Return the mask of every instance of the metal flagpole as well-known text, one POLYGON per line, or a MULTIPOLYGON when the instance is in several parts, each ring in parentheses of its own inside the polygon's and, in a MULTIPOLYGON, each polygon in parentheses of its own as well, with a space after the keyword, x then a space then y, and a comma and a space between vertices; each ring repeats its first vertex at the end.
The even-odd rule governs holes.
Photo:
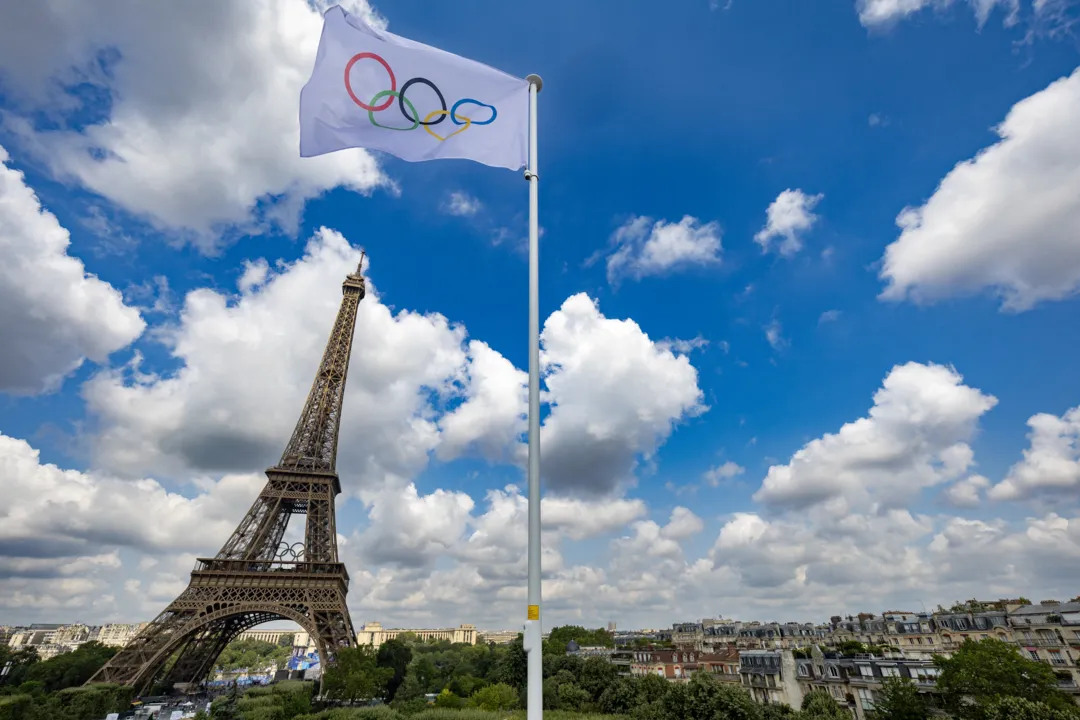
POLYGON ((528 610, 523 636, 524 648, 527 653, 527 720, 542 720, 542 627, 540 619, 541 584, 541 540, 539 366, 538 181, 537 142, 537 95, 542 87, 542 78, 531 73, 526 79, 529 85, 529 161, 525 176, 529 184, 529 387, 528 434, 528 610))

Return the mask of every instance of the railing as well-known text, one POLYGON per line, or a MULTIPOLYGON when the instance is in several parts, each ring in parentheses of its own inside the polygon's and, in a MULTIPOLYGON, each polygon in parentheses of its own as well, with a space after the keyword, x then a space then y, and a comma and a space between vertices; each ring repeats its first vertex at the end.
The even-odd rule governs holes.
POLYGON ((347 585, 350 579, 343 563, 267 561, 261 560, 228 560, 213 558, 198 558, 193 572, 248 573, 283 573, 329 575, 343 575, 347 585))

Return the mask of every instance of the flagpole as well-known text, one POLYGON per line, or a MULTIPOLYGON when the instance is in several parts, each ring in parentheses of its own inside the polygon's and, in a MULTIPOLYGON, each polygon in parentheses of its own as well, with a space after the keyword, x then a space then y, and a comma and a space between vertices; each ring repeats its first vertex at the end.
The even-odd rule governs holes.
POLYGON ((540 617, 541 587, 541 532, 539 362, 538 183, 537 140, 537 95, 542 87, 542 78, 531 73, 526 79, 529 84, 529 161, 525 176, 529 184, 529 336, 528 482, 528 609, 523 638, 527 657, 527 720, 542 720, 542 627, 540 617))

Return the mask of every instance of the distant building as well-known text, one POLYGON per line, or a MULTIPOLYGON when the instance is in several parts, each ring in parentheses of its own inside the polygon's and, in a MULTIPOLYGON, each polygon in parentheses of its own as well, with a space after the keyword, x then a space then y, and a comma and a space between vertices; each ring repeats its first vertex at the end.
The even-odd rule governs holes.
POLYGON ((383 629, 380 622, 371 622, 364 625, 357 635, 357 643, 363 645, 368 645, 378 648, 382 643, 395 638, 404 633, 412 633, 420 639, 426 641, 431 639, 442 640, 447 640, 453 643, 476 645, 478 634, 474 625, 468 624, 461 624, 457 628, 439 629, 407 629, 401 628, 383 629))
POLYGON ((113 647, 124 647, 149 623, 144 623, 126 624, 108 624, 101 626, 95 639, 102 644, 113 647))
POLYGON ((499 645, 504 645, 512 643, 522 632, 521 630, 483 630, 478 632, 478 642, 489 643, 493 643, 499 645))
POLYGON ((741 677, 741 683, 754 699, 762 703, 783 703, 795 708, 801 707, 803 696, 802 688, 797 680, 797 667, 792 651, 785 649, 776 650, 739 650, 739 673, 741 677))

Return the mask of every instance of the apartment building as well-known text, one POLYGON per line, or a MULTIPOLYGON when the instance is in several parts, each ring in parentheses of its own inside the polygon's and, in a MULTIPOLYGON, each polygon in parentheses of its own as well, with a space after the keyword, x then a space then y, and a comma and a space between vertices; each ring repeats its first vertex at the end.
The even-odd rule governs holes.
POLYGON ((114 647, 124 647, 139 634, 138 633, 149 623, 144 623, 122 624, 106 624, 101 626, 98 630, 95 639, 102 644, 114 647))
POLYGON ((647 675, 656 675, 674 682, 687 682, 696 673, 703 672, 722 682, 739 684, 739 652, 732 647, 723 652, 715 653, 706 653, 689 650, 668 650, 646 649, 631 651, 630 676, 639 677, 647 675))
POLYGON ((931 661, 905 658, 887 658, 864 654, 846 657, 834 652, 823 652, 817 648, 813 648, 810 659, 796 659, 796 676, 802 695, 818 689, 831 695, 838 705, 848 710, 857 720, 865 720, 874 707, 875 694, 887 679, 893 677, 910 679, 922 693, 926 694, 932 705, 937 703, 934 693, 938 670, 931 661))
POLYGON ((796 664, 792 651, 785 649, 776 650, 739 650, 739 671, 741 684, 755 700, 763 704, 782 703, 795 708, 801 707, 803 696, 803 690, 798 681, 796 664))
POLYGON ((1080 700, 1080 602, 1061 603, 1054 601, 1045 601, 1037 605, 1026 605, 1012 610, 1008 616, 1008 624, 1013 641, 1017 643, 1023 653, 1032 659, 1050 664, 1057 674, 1060 688, 1080 700))

